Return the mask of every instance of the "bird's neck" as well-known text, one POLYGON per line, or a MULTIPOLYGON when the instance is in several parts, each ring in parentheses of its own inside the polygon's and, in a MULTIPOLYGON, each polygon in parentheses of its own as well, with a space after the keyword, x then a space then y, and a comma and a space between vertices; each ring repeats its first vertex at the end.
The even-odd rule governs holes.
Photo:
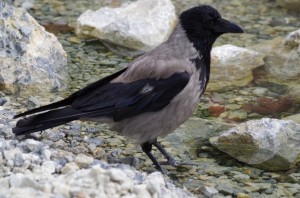
POLYGON ((212 46, 216 39, 203 39, 193 38, 189 38, 189 39, 193 44, 193 45, 197 50, 198 51, 200 56, 201 56, 202 61, 204 62, 206 66, 210 67, 211 55, 212 46))
POLYGON ((201 83, 200 89, 202 89, 201 93, 205 91, 210 78, 210 68, 211 56, 211 52, 212 46, 216 39, 201 39, 203 40, 196 38, 189 38, 189 39, 193 44, 193 45, 196 49, 198 51, 198 55, 196 59, 192 60, 195 64, 200 73, 199 76, 199 80, 201 83))

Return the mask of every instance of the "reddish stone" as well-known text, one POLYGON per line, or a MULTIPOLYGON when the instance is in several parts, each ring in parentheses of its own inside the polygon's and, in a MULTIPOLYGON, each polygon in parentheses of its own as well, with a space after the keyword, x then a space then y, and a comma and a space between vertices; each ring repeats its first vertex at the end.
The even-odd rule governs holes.
POLYGON ((286 97, 282 97, 277 100, 273 100, 269 98, 268 98, 263 97, 258 99, 258 104, 247 104, 243 105, 244 109, 250 112, 256 113, 262 115, 269 115, 276 116, 276 114, 283 112, 287 110, 292 107, 293 103, 294 102, 290 99, 286 97))
POLYGON ((222 113, 225 111, 225 107, 223 106, 210 106, 209 108, 209 112, 211 116, 217 117, 222 113))

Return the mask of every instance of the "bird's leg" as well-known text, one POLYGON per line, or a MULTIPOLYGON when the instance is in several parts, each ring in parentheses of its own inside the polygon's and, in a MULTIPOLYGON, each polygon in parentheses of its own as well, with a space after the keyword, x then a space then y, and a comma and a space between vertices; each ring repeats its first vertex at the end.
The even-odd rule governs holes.
POLYGON ((166 170, 164 169, 156 159, 152 153, 151 154, 152 148, 153 143, 147 142, 145 144, 144 142, 141 146, 142 149, 151 160, 155 166, 156 168, 157 169, 164 174, 167 174, 166 170))
POLYGON ((156 139, 153 143, 154 146, 164 155, 167 160, 167 162, 163 163, 161 163, 162 165, 167 164, 172 166, 187 165, 196 165, 198 164, 187 162, 179 162, 174 159, 165 149, 156 139))
POLYGON ((174 166, 179 165, 177 161, 176 163, 176 161, 165 149, 156 139, 153 143, 153 144, 164 156, 167 160, 167 164, 174 166))

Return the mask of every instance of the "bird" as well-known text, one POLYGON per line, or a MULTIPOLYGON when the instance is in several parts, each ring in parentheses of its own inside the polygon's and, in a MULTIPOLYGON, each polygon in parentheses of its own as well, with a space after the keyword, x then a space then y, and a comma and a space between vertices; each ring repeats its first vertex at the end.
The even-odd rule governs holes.
POLYGON ((226 33, 244 33, 243 28, 231 21, 224 19, 216 9, 209 5, 199 5, 182 12, 174 29, 167 40, 148 52, 135 59, 124 68, 93 83, 72 94, 65 99, 18 114, 13 118, 20 118, 13 129, 14 135, 24 135, 65 124, 74 120, 91 121, 109 124, 111 130, 132 139, 141 146, 143 152, 152 160, 153 164, 159 171, 166 173, 161 163, 157 161, 151 150, 154 145, 166 158, 166 163, 174 166, 180 164, 164 148, 157 139, 165 136, 172 132, 189 118, 195 110, 201 97, 205 90, 209 81, 211 52, 212 47, 217 38, 226 33))

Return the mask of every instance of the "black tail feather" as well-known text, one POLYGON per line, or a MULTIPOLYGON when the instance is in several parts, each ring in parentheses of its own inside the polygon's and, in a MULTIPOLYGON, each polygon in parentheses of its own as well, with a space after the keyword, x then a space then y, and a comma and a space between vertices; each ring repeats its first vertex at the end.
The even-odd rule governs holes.
POLYGON ((45 130, 51 128, 70 122, 71 121, 61 121, 63 122, 51 123, 40 125, 32 125, 21 127, 17 127, 13 128, 13 133, 16 135, 24 135, 39 131, 45 130))
POLYGON ((69 105, 71 101, 69 101, 70 99, 68 98, 48 105, 43 106, 30 110, 27 111, 14 116, 14 118, 17 118, 28 115, 40 112, 53 109, 69 105))
POLYGON ((13 128, 13 133, 17 135, 22 135, 27 134, 38 131, 43 130, 57 126, 67 123, 76 119, 78 119, 78 114, 79 114, 78 110, 75 110, 70 107, 50 111, 40 114, 31 116, 27 118, 24 118, 18 121, 15 128, 13 128))
POLYGON ((50 128, 51 128, 82 118, 89 118, 105 116, 112 116, 115 111, 115 109, 111 108, 93 111, 86 112, 82 112, 69 106, 64 108, 53 110, 39 114, 24 118, 18 121, 15 128, 13 128, 13 133, 17 135, 22 135, 43 130, 50 128))

